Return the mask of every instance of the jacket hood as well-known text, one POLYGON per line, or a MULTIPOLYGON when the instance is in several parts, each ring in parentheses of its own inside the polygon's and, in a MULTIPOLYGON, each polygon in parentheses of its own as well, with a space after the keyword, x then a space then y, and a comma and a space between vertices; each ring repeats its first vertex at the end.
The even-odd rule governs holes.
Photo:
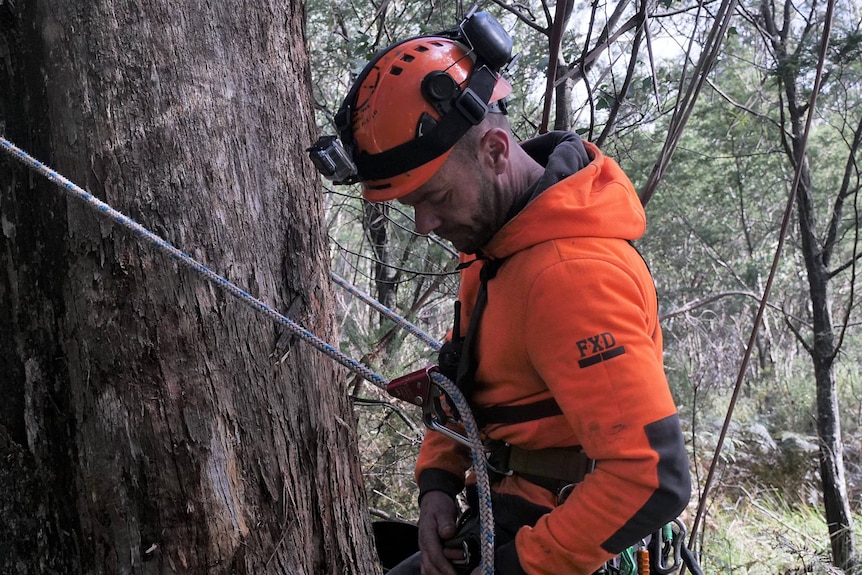
POLYGON ((616 238, 626 240, 636 240, 644 234, 646 226, 645 212, 630 180, 615 161, 603 155, 597 146, 588 142, 582 142, 592 160, 584 168, 552 185, 533 199, 516 215, 502 227, 481 251, 487 256, 494 258, 502 258, 542 242, 557 239, 584 237, 616 238))

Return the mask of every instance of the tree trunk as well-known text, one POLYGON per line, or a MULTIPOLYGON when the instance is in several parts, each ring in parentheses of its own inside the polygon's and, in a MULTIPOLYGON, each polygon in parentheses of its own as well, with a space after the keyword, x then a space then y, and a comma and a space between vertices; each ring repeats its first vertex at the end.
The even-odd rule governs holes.
POLYGON ((820 467, 826 519, 828 526, 834 564, 851 573, 854 566, 855 539, 845 477, 843 439, 841 433, 837 386, 833 365, 837 353, 829 294, 829 275, 823 260, 822 250, 814 231, 813 201, 807 160, 803 159, 803 172, 797 197, 802 250, 806 265, 812 310, 813 343, 809 348, 813 363, 816 387, 817 425, 820 453, 820 467))
POLYGON ((791 43, 788 38, 792 30, 786 10, 782 18, 776 18, 775 7, 763 1, 760 12, 774 52, 776 74, 779 78, 790 126, 791 137, 786 152, 792 164, 800 173, 796 198, 801 248, 806 267, 811 305, 813 339, 807 346, 814 367, 817 404, 817 426, 819 442, 821 479, 825 510, 834 564, 848 572, 855 572, 855 539, 845 478, 844 455, 834 364, 838 352, 833 325, 829 279, 824 245, 818 234, 810 168, 805 147, 805 116, 809 105, 798 84, 805 75, 800 69, 795 50, 788 50, 791 43))
MULTIPOLYGON (((378 302, 390 308, 394 308, 396 303, 396 291, 395 274, 392 261, 388 225, 389 220, 388 205, 363 201, 363 228, 368 239, 375 259, 373 264, 374 272, 374 279, 378 302)), ((378 318, 378 325, 385 325, 388 320, 381 314, 378 318)))
MULTIPOLYGON (((354 426, 340 372, 330 360, 303 344, 280 349, 278 328, 75 199, 67 201, 59 187, 6 158, 0 161, 0 323, 0 514, 6 524, 0 542, 0 573, 376 573, 359 467, 354 426)), ((94 194, 279 310, 292 309, 294 319, 329 341, 335 336, 317 177, 302 156, 312 134, 308 63, 303 41, 303 5, 262 0, 210 2, 154 0, 39 0, 0 3, 0 133, 94 194)))

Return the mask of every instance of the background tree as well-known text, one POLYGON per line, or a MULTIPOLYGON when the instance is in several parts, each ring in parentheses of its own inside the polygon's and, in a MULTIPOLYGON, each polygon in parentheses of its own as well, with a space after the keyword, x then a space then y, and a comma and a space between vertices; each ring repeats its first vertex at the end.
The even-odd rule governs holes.
MULTIPOLYGON (((801 326, 791 323, 812 360, 817 394, 817 428, 820 445, 820 470, 826 515, 835 563, 847 571, 855 565, 855 541, 847 491, 835 368, 834 363, 841 349, 843 336, 856 303, 854 286, 860 245, 858 210, 845 211, 847 205, 857 207, 860 187, 857 158, 862 137, 862 118, 853 119, 846 107, 838 111, 836 131, 846 144, 843 177, 840 184, 827 179, 815 180, 806 146, 806 119, 810 112, 810 79, 820 53, 826 55, 828 38, 821 38, 820 29, 831 30, 831 4, 825 11, 815 0, 801 13, 790 5, 761 3, 759 18, 753 18, 771 55, 769 71, 774 77, 781 116, 782 148, 789 162, 800 174, 796 198, 800 248, 807 272, 810 321, 801 326), (845 296, 839 304, 843 311, 837 331, 833 323, 834 283, 849 279, 845 296), (818 220, 827 222, 821 229, 818 220)), ((850 21, 850 27, 836 30, 836 44, 829 59, 829 82, 842 83, 859 72, 860 40, 859 23, 850 21)), ((828 110, 821 117, 833 121, 828 110)), ((858 103, 858 91, 851 98, 858 103)))
MULTIPOLYGON (((0 164, 0 436, 0 512, 4 526, 0 544, 0 571, 22 573, 375 573, 352 419, 338 371, 327 358, 279 333, 277 329, 77 201, 68 201, 54 185, 4 157, 0 164)), ((266 0, 216 2, 53 0, 49 2, 0 3, 0 117, 2 134, 101 198, 326 338, 335 337, 320 205, 315 191, 316 175, 296 142, 312 141, 309 66, 303 40, 303 6, 266 0)))

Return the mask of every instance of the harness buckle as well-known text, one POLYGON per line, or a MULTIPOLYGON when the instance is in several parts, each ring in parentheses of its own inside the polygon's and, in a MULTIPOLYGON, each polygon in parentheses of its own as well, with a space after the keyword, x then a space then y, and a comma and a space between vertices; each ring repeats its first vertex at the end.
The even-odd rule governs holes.
POLYGON ((576 483, 570 483, 565 485, 559 489, 556 495, 556 505, 560 506, 564 503, 574 490, 576 483))
POLYGON ((489 439, 485 441, 485 456, 488 469, 498 476, 510 476, 514 474, 514 470, 510 466, 511 445, 506 442, 489 439))

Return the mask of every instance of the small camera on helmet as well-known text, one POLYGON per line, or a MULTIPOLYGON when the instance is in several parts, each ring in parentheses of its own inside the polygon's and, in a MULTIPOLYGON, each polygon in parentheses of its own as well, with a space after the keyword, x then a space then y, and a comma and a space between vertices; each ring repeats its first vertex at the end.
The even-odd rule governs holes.
POLYGON ((336 183, 353 183, 358 175, 356 166, 350 155, 335 135, 327 135, 320 138, 310 147, 306 150, 315 166, 324 177, 336 183))

